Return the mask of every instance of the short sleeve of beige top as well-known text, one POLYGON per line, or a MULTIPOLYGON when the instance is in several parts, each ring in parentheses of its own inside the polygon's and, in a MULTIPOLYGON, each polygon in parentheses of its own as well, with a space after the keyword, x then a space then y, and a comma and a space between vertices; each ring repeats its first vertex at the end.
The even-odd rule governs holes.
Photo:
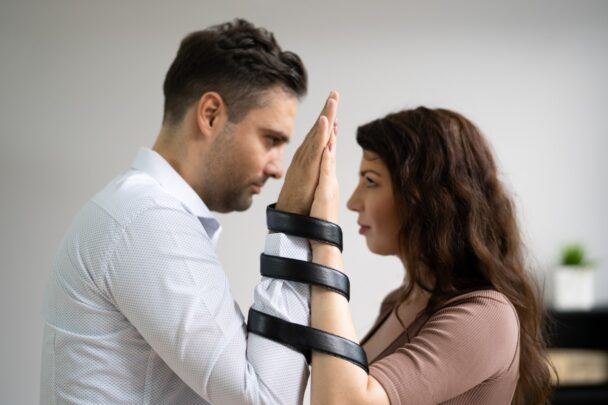
MULTIPOLYGON (((480 290, 455 297, 445 303, 430 316, 424 315, 417 317, 395 341, 391 343, 370 365, 370 373, 385 389, 392 405, 409 404, 423 405, 428 404, 510 404, 515 390, 519 374, 519 322, 515 309, 503 294, 492 290, 480 290)), ((386 304, 390 295, 384 302, 376 324, 362 343, 369 338, 388 316, 392 308, 386 304)))

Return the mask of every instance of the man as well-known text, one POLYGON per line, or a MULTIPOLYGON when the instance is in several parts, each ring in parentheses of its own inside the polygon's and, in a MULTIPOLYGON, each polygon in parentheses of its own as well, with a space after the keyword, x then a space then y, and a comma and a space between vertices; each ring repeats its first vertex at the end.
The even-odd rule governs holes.
MULTIPOLYGON (((282 161, 284 145, 290 140, 299 97, 306 92, 306 72, 298 56, 280 49, 272 34, 245 21, 237 20, 186 36, 164 82, 165 105, 163 124, 153 149, 141 149, 129 170, 113 180, 85 205, 66 234, 52 268, 43 311, 45 322, 41 384, 41 403, 152 404, 178 404, 301 403, 308 372, 304 357, 288 348, 255 335, 247 336, 243 315, 231 295, 228 282, 214 249, 221 227, 210 211, 225 212, 246 210, 269 177, 280 178, 283 173, 282 161)), ((276 207, 308 215, 318 175, 320 158, 335 119, 337 94, 331 93, 319 119, 296 152, 276 207)), ((305 285, 265 278, 256 286, 254 308, 290 321, 305 324, 309 321, 309 291, 305 285)), ((278 234, 268 235, 265 252, 304 259, 290 252, 307 241, 278 234)))

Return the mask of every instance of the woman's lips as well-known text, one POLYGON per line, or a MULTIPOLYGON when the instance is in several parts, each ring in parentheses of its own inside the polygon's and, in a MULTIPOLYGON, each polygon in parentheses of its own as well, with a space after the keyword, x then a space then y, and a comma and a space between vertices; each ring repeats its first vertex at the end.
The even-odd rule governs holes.
POLYGON ((369 226, 361 225, 360 226, 359 233, 363 235, 364 234, 371 228, 369 226))

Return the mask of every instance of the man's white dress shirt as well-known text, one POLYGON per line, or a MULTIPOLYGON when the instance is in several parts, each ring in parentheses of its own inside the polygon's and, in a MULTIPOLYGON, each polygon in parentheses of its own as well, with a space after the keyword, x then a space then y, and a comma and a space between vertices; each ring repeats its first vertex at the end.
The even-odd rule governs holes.
MULTIPOLYGON (((117 177, 83 207, 64 237, 50 274, 43 310, 45 322, 41 374, 41 404, 250 404, 301 404, 309 371, 303 356, 286 347, 255 335, 248 336, 243 315, 231 294, 227 278, 214 249, 221 227, 200 198, 178 173, 157 153, 149 149, 141 149, 130 170, 117 177)), ((275 279, 263 278, 254 291, 254 308, 296 323, 309 324, 309 286, 275 279)), ((269 234, 266 241, 265 253, 307 260, 307 241, 279 234, 269 234)), ((259 271, 257 262, 242 271, 259 271)))

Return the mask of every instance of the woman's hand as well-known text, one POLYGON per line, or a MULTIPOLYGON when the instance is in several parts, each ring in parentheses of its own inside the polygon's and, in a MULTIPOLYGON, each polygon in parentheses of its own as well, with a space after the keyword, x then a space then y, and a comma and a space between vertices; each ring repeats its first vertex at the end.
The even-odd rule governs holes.
POLYGON ((315 191, 311 209, 310 216, 336 223, 338 223, 339 204, 339 186, 336 173, 336 138, 337 126, 334 124, 329 139, 322 156, 318 183, 315 191))

